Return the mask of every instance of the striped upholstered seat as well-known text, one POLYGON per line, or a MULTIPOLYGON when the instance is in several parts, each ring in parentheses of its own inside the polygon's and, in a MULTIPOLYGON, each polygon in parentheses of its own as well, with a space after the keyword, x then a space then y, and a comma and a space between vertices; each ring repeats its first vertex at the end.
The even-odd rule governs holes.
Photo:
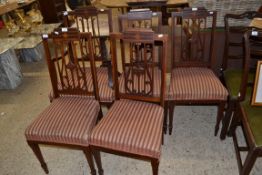
POLYGON ((191 100, 189 101, 195 100, 199 101, 200 100, 226 100, 228 95, 228 93, 226 89, 222 84, 220 81, 213 72, 212 70, 205 68, 193 67, 189 67, 191 68, 176 68, 172 70, 171 80, 169 92, 169 99, 172 100, 191 100))
POLYGON ((95 126, 100 107, 98 102, 85 97, 61 97, 56 99, 38 116, 36 120, 31 123, 26 130, 25 134, 27 141, 33 141, 49 143, 69 144, 83 146, 89 146, 89 139, 92 128, 95 126))
MULTIPOLYGON (((108 80, 108 71, 106 67, 100 67, 96 69, 97 71, 98 83, 99 91, 100 101, 103 102, 107 103, 111 103, 113 102, 115 98, 114 97, 114 93, 113 89, 109 87, 108 80)), ((89 87, 89 91, 92 91, 93 87, 91 81, 92 83, 92 80, 91 69, 87 69, 87 74, 86 76, 89 87)), ((53 91, 51 91, 49 96, 50 100, 51 101, 52 101, 54 97, 53 96, 53 91)), ((61 88, 61 83, 58 83, 58 88, 62 89, 61 88)))
POLYGON ((117 151, 121 151, 127 153, 135 154, 157 158, 161 157, 160 156, 160 152, 162 132, 164 110, 161 106, 154 104, 149 103, 130 100, 120 100, 115 102, 106 115, 102 119, 99 123, 93 130, 91 136, 90 145, 104 148, 117 151))

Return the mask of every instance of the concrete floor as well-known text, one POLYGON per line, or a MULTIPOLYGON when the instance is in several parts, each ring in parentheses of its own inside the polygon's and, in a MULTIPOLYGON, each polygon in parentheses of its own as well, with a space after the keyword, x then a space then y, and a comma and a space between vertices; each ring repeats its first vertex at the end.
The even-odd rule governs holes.
MULTIPOLYGON (((238 175, 237 164, 233 147, 232 138, 227 138, 224 142, 213 135, 214 131, 216 111, 216 107, 204 106, 182 106, 175 109, 174 127, 173 134, 165 136, 165 143, 162 148, 162 153, 159 174, 162 175, 199 175, 208 174, 217 175, 238 175)), ((0 90, 0 174, 3 175, 40 175, 44 173, 38 161, 27 144, 24 135, 25 129, 49 103, 48 94, 50 90, 50 84, 48 71, 45 61, 41 60, 40 62, 30 63, 21 63, 22 71, 24 76, 23 83, 15 90, 0 90)), ((89 174, 89 169, 82 151, 46 146, 41 146, 42 151, 50 170, 50 175, 84 175, 89 174)), ((150 163, 116 156, 102 153, 102 161, 105 172, 105 175, 147 175, 151 174, 151 170, 150 163)), ((262 171, 261 167, 262 163, 260 160, 256 165, 252 174, 260 175, 262 171)))

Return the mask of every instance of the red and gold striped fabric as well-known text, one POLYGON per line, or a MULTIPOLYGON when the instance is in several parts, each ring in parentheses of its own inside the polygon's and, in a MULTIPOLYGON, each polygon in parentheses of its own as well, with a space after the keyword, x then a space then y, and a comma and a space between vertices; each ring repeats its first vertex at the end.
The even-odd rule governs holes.
MULTIPOLYGON (((102 102, 106 102, 110 103, 114 101, 114 93, 113 89, 109 87, 108 82, 108 71, 106 67, 100 67, 95 70, 97 70, 98 84, 100 100, 102 102)), ((92 77, 91 70, 89 67, 86 71, 86 76, 87 80, 88 88, 89 91, 93 91, 92 77)), ((53 91, 51 91, 49 95, 49 98, 51 102, 54 98, 53 91)), ((61 83, 58 83, 58 89, 61 90, 62 88, 61 83)), ((66 95, 61 95, 64 96, 68 96, 66 95)), ((72 77, 71 80, 72 82, 72 77)), ((72 96, 71 94, 70 96, 72 96)))
POLYGON ((109 86, 108 69, 105 67, 101 67, 96 69, 97 70, 98 84, 100 100, 102 102, 113 102, 115 99, 114 94, 115 96, 113 89, 109 87, 109 86))
POLYGON ((200 68, 193 67, 189 68, 176 68, 172 70, 172 72, 169 93, 169 99, 172 100, 226 100, 228 95, 228 93, 226 89, 217 77, 213 72, 213 71, 207 68, 200 68))
POLYGON ((108 149, 145 156, 156 158, 160 158, 160 150, 161 146, 163 125, 164 109, 160 106, 155 104, 149 103, 123 99, 115 102, 108 112, 97 125, 93 130, 91 136, 90 145, 102 147, 108 149))
POLYGON ((74 145, 87 146, 89 145, 90 134, 92 130, 96 123, 98 114, 100 109, 100 106, 98 102, 94 100, 90 100, 89 98, 82 97, 61 97, 54 100, 38 117, 38 118, 29 125, 25 132, 26 139, 29 141, 35 141, 51 143, 72 144, 74 145))

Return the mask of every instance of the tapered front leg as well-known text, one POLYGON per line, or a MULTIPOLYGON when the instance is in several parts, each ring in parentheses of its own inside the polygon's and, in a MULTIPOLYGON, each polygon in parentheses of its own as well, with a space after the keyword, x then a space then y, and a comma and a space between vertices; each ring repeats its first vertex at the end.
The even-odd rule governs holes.
POLYGON ((39 161, 41 165, 41 166, 47 175, 49 172, 46 162, 45 164, 45 162, 40 149, 38 144, 37 143, 31 142, 28 141, 28 144, 31 148, 39 161))

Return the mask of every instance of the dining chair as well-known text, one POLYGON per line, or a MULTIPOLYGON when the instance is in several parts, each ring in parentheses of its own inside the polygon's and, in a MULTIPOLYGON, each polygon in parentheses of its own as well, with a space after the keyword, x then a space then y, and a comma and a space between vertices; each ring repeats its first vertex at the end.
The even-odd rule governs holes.
POLYGON ((119 31, 121 32, 125 30, 127 28, 149 28, 153 29, 153 31, 157 33, 161 33, 162 29, 162 13, 160 12, 153 12, 149 9, 132 9, 134 10, 130 10, 128 13, 124 14, 118 16, 119 26, 119 31))
POLYGON ((114 33, 110 34, 113 71, 115 95, 117 99, 107 113, 92 131, 90 143, 93 151, 102 151, 108 153, 144 160, 150 161, 152 166, 153 174, 157 175, 160 158, 161 143, 163 138, 164 101, 165 83, 165 71, 166 65, 162 64, 160 68, 155 50, 155 42, 163 42, 161 60, 165 62, 167 51, 167 35, 157 35, 150 29, 141 29, 131 28, 121 33, 114 33), (119 55, 117 52, 117 43, 120 44, 121 52, 119 55), (122 71, 120 78, 118 76, 118 71, 122 71))
MULTIPOLYGON (((91 153, 89 144, 91 131, 96 124, 98 117, 102 115, 99 103, 99 96, 94 58, 90 33, 80 33, 76 30, 70 30, 66 28, 62 28, 60 31, 58 30, 50 34, 43 34, 43 44, 45 49, 46 59, 54 95, 54 99, 51 104, 44 109, 26 129, 25 132, 26 141, 33 151, 46 174, 50 173, 45 162, 39 146, 39 144, 61 146, 83 150, 91 170, 92 175, 96 175, 96 170, 94 166, 93 157, 91 153), (66 51, 69 51, 69 45, 72 49, 72 54, 66 54, 66 51), (89 60, 88 63, 82 59, 88 56, 89 60)), ((94 152, 95 161, 100 161, 100 157, 99 153, 94 152)), ((102 171, 102 167, 98 167, 100 173, 102 171)))
MULTIPOLYGON (((262 110, 261 106, 255 106, 251 105, 252 91, 255 83, 251 84, 248 79, 250 69, 251 59, 251 53, 252 43, 254 40, 254 38, 258 38, 262 39, 262 30, 258 31, 257 30, 254 36, 254 31, 249 30, 244 34, 244 38, 245 56, 244 54, 245 64, 243 70, 239 99, 237 102, 236 107, 230 127, 230 131, 233 139, 235 151, 236 151, 236 156, 238 164, 239 172, 240 175, 249 175, 257 159, 262 156, 262 130, 261 126, 262 122, 262 110), (244 140, 247 145, 242 147, 243 143, 239 144, 239 136, 240 132, 235 132, 239 126, 243 132, 244 140), (243 162, 242 160, 243 156, 243 152, 247 153, 243 162)), ((261 70, 259 65, 257 71, 261 70)))
POLYGON ((100 98, 100 104, 110 107, 114 100, 114 93, 112 88, 113 84, 112 75, 112 70, 109 51, 109 34, 113 31, 112 24, 112 13, 110 9, 99 9, 93 6, 88 6, 86 7, 78 8, 72 11, 64 12, 64 25, 68 27, 74 27, 78 28, 80 32, 92 32, 92 39, 95 58, 95 61, 101 63, 101 67, 97 67, 98 85, 100 98))
MULTIPOLYGON (((129 12, 118 16, 119 26, 119 31, 121 32, 129 28, 144 28, 151 29, 156 33, 161 33, 162 31, 162 13, 160 12, 153 12, 149 9, 134 9, 129 12)), ((168 100, 167 102, 168 96, 168 92, 166 92, 165 95, 165 102, 164 109, 165 107, 164 127, 164 133, 166 133, 167 127, 167 122, 168 104, 168 100)), ((159 55, 158 57, 161 58, 161 51, 162 49, 158 47, 158 44, 156 44, 157 51, 159 55)), ((160 46, 161 48, 161 44, 160 42, 160 46)), ((167 88, 166 91, 168 91, 167 88)))
MULTIPOLYGON (((232 119, 232 116, 236 108, 236 104, 238 103, 239 97, 239 91, 241 80, 241 75, 243 72, 243 67, 245 63, 244 60, 244 52, 242 39, 245 32, 257 28, 252 23, 253 19, 262 18, 262 14, 254 11, 248 11, 241 14, 226 14, 224 18, 225 24, 225 41, 224 54, 221 72, 221 78, 228 90, 229 94, 225 116, 222 123, 222 127, 220 137, 222 140, 226 138, 229 126, 232 119)), ((251 43, 251 52, 252 62, 256 62, 262 55, 262 50, 261 52, 262 47, 257 44, 251 43)), ((255 68, 249 71, 249 82, 253 82, 254 76, 255 68)))
POLYGON ((216 21, 216 11, 208 11, 204 8, 186 8, 179 12, 172 12, 172 58, 173 56, 172 63, 171 77, 169 91, 169 134, 172 134, 173 122, 173 113, 175 105, 205 104, 218 105, 218 109, 215 130, 215 136, 218 132, 220 122, 223 117, 223 113, 228 94, 228 92, 214 72, 213 68, 214 60, 214 45, 216 21), (181 25, 176 21, 180 21, 181 25))

